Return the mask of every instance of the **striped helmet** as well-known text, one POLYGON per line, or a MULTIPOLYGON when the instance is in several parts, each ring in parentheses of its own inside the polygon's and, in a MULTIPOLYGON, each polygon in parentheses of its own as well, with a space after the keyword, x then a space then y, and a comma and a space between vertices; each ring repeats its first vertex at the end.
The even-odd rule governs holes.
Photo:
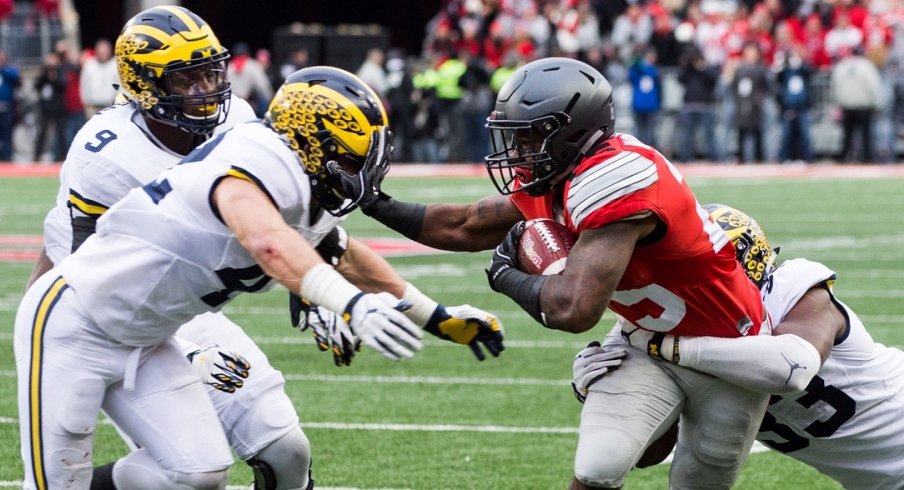
POLYGON ((340 69, 326 66, 315 66, 298 70, 287 78, 270 103, 265 119, 268 125, 284 139, 289 147, 299 156, 303 169, 310 179, 312 194, 321 206, 338 217, 354 210, 360 197, 349 196, 343 186, 340 172, 363 173, 371 171, 366 165, 378 165, 385 162, 371 162, 368 157, 374 133, 383 130, 388 124, 385 108, 376 93, 355 75, 340 69))
POLYGON ((722 204, 708 204, 703 206, 710 216, 727 234, 736 250, 736 257, 749 278, 761 290, 774 269, 774 262, 778 249, 773 250, 764 232, 757 222, 750 216, 732 207, 722 204))
POLYGON ((142 11, 127 22, 116 42, 115 55, 122 93, 145 115, 162 123, 177 127, 194 134, 209 134, 226 119, 231 91, 225 75, 225 63, 230 54, 220 43, 207 23, 198 16, 185 8, 174 6, 159 6, 142 11))

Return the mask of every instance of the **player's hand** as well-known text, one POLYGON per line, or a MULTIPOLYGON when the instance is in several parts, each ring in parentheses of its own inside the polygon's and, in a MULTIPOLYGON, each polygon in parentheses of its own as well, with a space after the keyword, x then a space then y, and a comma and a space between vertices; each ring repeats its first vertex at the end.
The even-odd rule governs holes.
POLYGON ((575 356, 573 367, 573 377, 572 386, 575 396, 580 403, 584 403, 590 387, 607 373, 617 369, 627 353, 623 348, 610 346, 602 347, 598 341, 592 341, 575 356))
POLYGON ((212 345, 192 352, 186 355, 202 382, 220 391, 228 393, 233 393, 244 386, 243 380, 248 378, 251 365, 238 353, 223 350, 217 345, 212 345))
POLYGON ((330 350, 333 355, 333 359, 336 366, 349 366, 356 353, 360 351, 361 341, 352 331, 348 323, 337 314, 326 308, 312 304, 306 317, 305 326, 300 329, 303 331, 310 328, 314 336, 317 347, 322 351, 330 350))
POLYGON ((488 350, 493 357, 497 357, 504 349, 503 341, 504 331, 501 323, 495 315, 469 305, 464 305, 453 307, 446 307, 439 304, 424 328, 428 332, 440 338, 461 344, 469 346, 477 359, 482 362, 486 357, 480 345, 481 344, 488 350))
POLYGON ((303 323, 308 315, 311 305, 297 294, 290 292, 289 297, 290 323, 291 322, 292 327, 299 328, 303 331, 305 330, 303 323))
POLYGON ((623 324, 621 332, 622 337, 633 347, 643 350, 650 356, 678 364, 680 360, 680 337, 659 332, 654 332, 623 324))
POLYGON ((361 170, 352 175, 342 171, 337 162, 330 162, 327 166, 329 172, 339 178, 341 187, 346 196, 364 210, 380 197, 381 186, 384 178, 390 167, 390 158, 393 150, 392 141, 392 133, 384 126, 372 132, 368 152, 361 170))
POLYGON ((410 304, 388 293, 371 294, 361 293, 352 299, 346 307, 342 317, 351 327, 353 332, 366 344, 391 360, 409 359, 424 346, 421 341, 423 334, 421 329, 405 316, 402 312, 410 308, 410 304))
POLYGON ((488 269, 486 271, 490 286, 494 291, 501 292, 501 288, 499 286, 501 277, 508 271, 514 270, 518 270, 516 258, 518 242, 526 226, 526 221, 520 221, 510 229, 502 243, 496 247, 488 269))

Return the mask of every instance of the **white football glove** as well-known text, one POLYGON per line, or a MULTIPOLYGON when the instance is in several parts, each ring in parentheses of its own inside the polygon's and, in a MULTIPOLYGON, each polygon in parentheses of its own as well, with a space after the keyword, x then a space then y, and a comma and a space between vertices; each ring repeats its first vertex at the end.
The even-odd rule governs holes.
POLYGON ((242 356, 234 352, 221 350, 219 346, 215 344, 205 348, 196 350, 186 355, 202 382, 220 391, 231 393, 244 386, 243 379, 248 378, 251 366, 242 356))
POLYGON ((345 366, 350 365, 354 356, 360 350, 361 340, 353 332, 350 326, 339 315, 328 309, 320 306, 312 305, 309 310, 301 330, 311 329, 318 348, 322 351, 332 350, 335 366, 345 366))
POLYGON ((386 292, 377 294, 362 293, 354 298, 347 307, 343 317, 351 327, 353 334, 357 335, 364 343, 391 360, 409 359, 424 346, 421 341, 423 334, 421 329, 401 312, 410 308, 410 304, 386 292))
POLYGON ((573 367, 573 377, 572 386, 575 396, 580 403, 584 403, 589 390, 590 386, 600 379, 606 374, 618 368, 627 353, 624 348, 615 346, 602 347, 598 341, 592 341, 575 356, 573 367))
POLYGON ((645 352, 650 356, 678 364, 680 360, 680 337, 657 332, 650 331, 622 324, 621 335, 631 346, 639 349, 645 352))

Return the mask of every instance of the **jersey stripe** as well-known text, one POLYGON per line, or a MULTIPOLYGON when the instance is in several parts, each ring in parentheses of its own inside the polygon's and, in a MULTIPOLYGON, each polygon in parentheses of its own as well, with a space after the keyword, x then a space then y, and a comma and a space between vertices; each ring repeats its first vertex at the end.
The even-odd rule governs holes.
POLYGON ((108 210, 108 207, 96 201, 91 200, 84 197, 74 190, 70 189, 69 192, 69 199, 70 205, 88 216, 99 216, 108 210))
POLYGON ((227 176, 236 178, 250 182, 257 186, 268 198, 275 207, 279 208, 278 204, 261 180, 245 169, 236 166, 232 166, 226 172, 225 176, 217 179, 211 187, 208 197, 208 202, 211 209, 214 214, 219 221, 223 222, 222 216, 214 200, 214 191, 222 180, 227 176))
POLYGON ((636 153, 623 153, 599 164, 587 172, 577 176, 572 182, 566 202, 571 216, 575 226, 579 226, 581 221, 597 210, 609 203, 619 198, 647 187, 658 181, 658 175, 656 167, 653 161, 636 153))
POLYGON ((31 343, 31 355, 29 371, 29 430, 31 450, 32 469, 38 490, 47 490, 47 477, 44 470, 42 433, 41 404, 41 372, 43 357, 43 337, 50 312, 68 286, 62 277, 58 277, 51 285, 40 301, 33 321, 31 343))

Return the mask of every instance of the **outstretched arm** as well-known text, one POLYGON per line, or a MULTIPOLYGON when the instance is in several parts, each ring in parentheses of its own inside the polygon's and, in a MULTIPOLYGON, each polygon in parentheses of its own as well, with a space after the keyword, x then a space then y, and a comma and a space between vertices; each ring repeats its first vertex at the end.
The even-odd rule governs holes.
POLYGON ((489 196, 471 204, 435 204, 427 205, 397 201, 382 193, 379 198, 361 206, 364 213, 405 236, 426 245, 440 249, 454 251, 475 251, 491 249, 501 242, 509 228, 524 217, 508 197, 499 195, 489 196))
POLYGON ((466 305, 446 307, 421 292, 413 285, 405 281, 391 266, 386 260, 361 242, 350 238, 348 242, 348 251, 342 256, 336 269, 345 277, 365 291, 388 291, 410 303, 412 307, 404 313, 407 317, 430 333, 442 339, 469 346, 478 360, 486 359, 480 345, 484 346, 495 358, 503 349, 503 328, 497 317, 485 311, 466 305))

